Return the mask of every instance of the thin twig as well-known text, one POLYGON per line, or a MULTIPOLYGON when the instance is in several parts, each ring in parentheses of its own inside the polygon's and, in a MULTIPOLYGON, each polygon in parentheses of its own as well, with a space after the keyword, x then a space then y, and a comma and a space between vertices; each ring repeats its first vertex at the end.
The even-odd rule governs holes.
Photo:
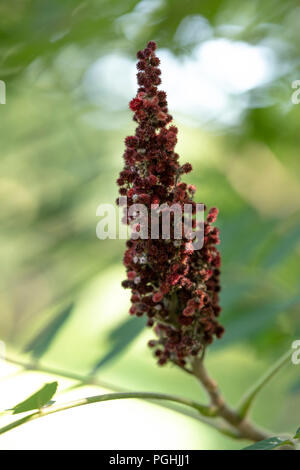
POLYGON ((211 416, 211 408, 200 404, 197 402, 180 397, 158 393, 142 392, 129 392, 125 393, 115 393, 98 395, 76 400, 71 402, 59 405, 53 405, 47 408, 42 409, 23 418, 16 420, 0 429, 0 434, 3 434, 21 425, 33 420, 52 414, 74 408, 86 405, 107 401, 123 399, 133 399, 162 400, 171 401, 193 408, 198 412, 207 416, 211 416))
POLYGON ((84 385, 92 385, 101 387, 109 389, 116 392, 124 392, 127 391, 122 388, 108 382, 100 380, 93 376, 87 376, 63 370, 50 367, 43 365, 38 362, 34 362, 28 363, 12 357, 6 356, 5 358, 6 362, 19 366, 26 370, 38 371, 44 373, 69 379, 74 380, 83 384, 84 385))
MULTIPOLYGON (((129 390, 125 390, 113 384, 102 381, 94 377, 76 374, 71 372, 45 366, 37 362, 33 363, 28 363, 9 356, 7 356, 6 361, 10 363, 21 367, 25 370, 32 370, 56 376, 67 378, 78 382, 78 386, 92 385, 109 389, 116 392, 130 392, 129 390)), ((230 437, 237 439, 241 437, 235 430, 228 426, 218 422, 215 419, 205 418, 197 412, 182 408, 171 402, 169 403, 165 402, 156 402, 156 405, 178 412, 188 417, 195 419, 203 424, 208 425, 223 434, 230 437)), ((27 422, 27 417, 19 421, 22 424, 27 422)))
POLYGON ((270 434, 264 431, 259 429, 249 421, 240 417, 238 413, 227 404, 219 389, 217 382, 211 378, 207 372, 202 359, 196 358, 194 362, 194 374, 198 379, 206 391, 211 400, 211 404, 215 406, 217 410, 217 414, 225 420, 229 424, 235 428, 240 433, 241 437, 255 441, 259 441, 270 437, 270 434))

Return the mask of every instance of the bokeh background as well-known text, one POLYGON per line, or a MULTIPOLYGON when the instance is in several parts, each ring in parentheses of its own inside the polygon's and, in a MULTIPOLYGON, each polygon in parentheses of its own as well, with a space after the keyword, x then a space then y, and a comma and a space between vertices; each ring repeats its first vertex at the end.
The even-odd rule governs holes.
MULTIPOLYGON (((158 367, 145 343, 152 335, 142 320, 128 317, 129 292, 122 290, 124 240, 97 240, 96 235, 96 208, 101 203, 113 203, 117 195, 115 180, 121 168, 125 136, 135 131, 128 102, 135 94, 135 54, 149 39, 158 41, 158 54, 162 61, 162 89, 167 90, 170 111, 179 130, 178 150, 182 163, 190 161, 195 169, 185 180, 198 186, 197 200, 220 208, 219 226, 222 236, 222 319, 228 331, 223 339, 212 346, 207 361, 210 371, 218 380, 229 402, 234 404, 253 381, 300 337, 300 179, 299 134, 300 106, 292 103, 292 81, 299 79, 300 6, 297 0, 251 0, 140 0, 12 0, 0 4, 0 30, 1 42, 0 79, 7 83, 6 105, 0 105, 1 160, 0 164, 1 240, 0 340, 5 343, 7 357, 31 364, 36 371, 2 360, 0 370, 1 409, 9 408, 48 381, 57 378, 59 382, 58 401, 116 389, 167 392, 203 400, 205 396, 193 379, 172 367, 158 367), (76 386, 73 374, 88 376, 93 374, 102 386, 76 386)), ((39 420, 1 436, 0 448, 195 449, 240 449, 244 443, 233 441, 191 418, 152 403, 130 400, 92 405, 39 420)), ((294 432, 300 424, 300 366, 289 365, 261 393, 252 415, 260 425, 277 432, 294 432)), ((0 420, 3 425, 10 419, 4 416, 0 420)))

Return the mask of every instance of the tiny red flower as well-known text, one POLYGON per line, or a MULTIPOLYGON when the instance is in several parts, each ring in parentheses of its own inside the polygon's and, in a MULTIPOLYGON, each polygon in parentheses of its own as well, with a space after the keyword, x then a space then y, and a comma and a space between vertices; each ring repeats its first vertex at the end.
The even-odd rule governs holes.
POLYGON ((216 221, 218 213, 218 209, 215 207, 214 207, 210 209, 207 217, 207 222, 210 223, 214 223, 216 221))
POLYGON ((134 280, 137 274, 135 271, 128 271, 127 276, 129 280, 134 280))
POLYGON ((158 292, 154 294, 152 298, 153 302, 156 303, 161 301, 163 297, 163 294, 160 292, 158 292))
POLYGON ((143 106, 143 101, 138 98, 135 98, 131 100, 129 106, 132 111, 135 111, 139 109, 143 106))

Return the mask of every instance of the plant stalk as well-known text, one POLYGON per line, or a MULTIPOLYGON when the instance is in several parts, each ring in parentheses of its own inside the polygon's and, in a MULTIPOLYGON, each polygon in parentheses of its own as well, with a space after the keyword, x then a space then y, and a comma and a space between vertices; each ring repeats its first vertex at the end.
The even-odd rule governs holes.
POLYGON ((248 439, 255 442, 268 438, 271 435, 265 431, 258 428, 247 419, 240 416, 238 412, 231 408, 226 402, 219 389, 217 382, 209 376, 203 362, 200 358, 196 358, 193 365, 193 371, 195 376, 200 382, 206 391, 211 401, 211 404, 216 407, 218 416, 222 417, 225 421, 236 429, 239 433, 241 438, 248 439))
POLYGON ((0 429, 0 435, 5 433, 30 421, 59 412, 86 405, 96 403, 107 401, 123 399, 133 399, 162 400, 171 401, 193 408, 198 412, 207 416, 211 416, 211 408, 200 404, 194 401, 179 397, 159 393, 137 392, 128 392, 124 393, 115 393, 98 395, 89 397, 58 405, 52 405, 48 407, 40 409, 40 410, 8 424, 0 429))

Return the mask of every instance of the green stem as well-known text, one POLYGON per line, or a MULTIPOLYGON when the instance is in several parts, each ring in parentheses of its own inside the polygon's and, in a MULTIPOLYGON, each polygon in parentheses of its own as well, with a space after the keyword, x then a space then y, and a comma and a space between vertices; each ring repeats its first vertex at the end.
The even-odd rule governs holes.
POLYGON ((282 367, 290 361, 291 351, 288 351, 278 360, 274 366, 269 369, 250 389, 244 396, 241 401, 238 407, 237 411, 240 417, 243 418, 247 415, 255 399, 258 394, 262 389, 277 373, 282 367))
MULTIPOLYGON (((182 410, 177 408, 177 410, 189 416, 195 417, 201 421, 213 427, 222 433, 235 438, 246 438, 256 441, 261 440, 268 436, 265 432, 258 429, 249 422, 245 418, 253 401, 258 393, 281 368, 289 359, 291 352, 289 351, 270 369, 244 397, 237 411, 231 409, 225 402, 219 391, 216 383, 209 377, 203 364, 203 360, 195 360, 193 373, 200 381, 208 393, 211 399, 211 406, 206 406, 194 401, 179 397, 157 393, 139 392, 124 392, 99 395, 81 399, 68 403, 60 405, 55 405, 41 410, 11 423, 0 429, 0 435, 21 425, 38 418, 69 409, 93 403, 118 399, 135 398, 139 398, 149 400, 163 400, 190 407, 197 411, 197 413, 182 410), (227 424, 226 428, 222 424, 203 417, 213 418, 222 417, 227 424)), ((44 367, 39 367, 38 370, 55 375, 61 375, 78 381, 84 384, 89 384, 105 386, 102 382, 99 382, 93 378, 67 373, 44 367)), ((8 359, 8 361, 28 369, 33 367, 16 360, 8 359)))
POLYGON ((207 371, 201 358, 195 358, 193 366, 194 375, 198 378, 211 400, 211 404, 216 408, 217 415, 224 419, 226 423, 230 425, 238 431, 241 437, 254 441, 259 441, 265 439, 270 436, 265 431, 260 429, 249 421, 240 417, 236 410, 232 409, 226 402, 219 389, 217 382, 211 378, 207 371))
MULTIPOLYGON (((52 375, 59 376, 73 380, 79 383, 80 386, 91 385, 107 388, 116 392, 126 392, 126 390, 109 383, 101 381, 94 377, 81 375, 66 371, 41 365, 39 362, 29 363, 7 356, 6 357, 6 361, 10 363, 21 367, 26 370, 33 370, 52 375)), ((232 438, 239 439, 241 438, 240 434, 226 425, 218 422, 214 419, 205 418, 197 412, 193 411, 190 409, 184 409, 172 402, 168 403, 158 402, 158 405, 172 410, 194 419, 215 429, 221 433, 232 438)), ((20 420, 20 425, 28 421, 30 415, 20 420)))
POLYGON ((39 372, 61 377, 76 381, 81 383, 84 385, 92 385, 110 389, 117 392, 125 391, 118 387, 110 383, 100 380, 99 380, 93 376, 86 376, 67 371, 45 366, 40 364, 39 362, 26 363, 26 362, 13 358, 9 356, 5 356, 5 361, 10 363, 21 367, 25 370, 39 371, 39 372))
POLYGON ((194 401, 174 396, 157 393, 139 392, 127 392, 125 393, 115 393, 99 395, 76 400, 65 404, 58 405, 54 405, 48 408, 42 409, 25 417, 15 421, 1 428, 0 429, 0 434, 3 434, 19 426, 28 422, 51 414, 86 405, 106 401, 122 399, 146 399, 165 400, 174 402, 194 408, 197 411, 205 416, 215 416, 214 410, 211 408, 200 404, 194 401))

